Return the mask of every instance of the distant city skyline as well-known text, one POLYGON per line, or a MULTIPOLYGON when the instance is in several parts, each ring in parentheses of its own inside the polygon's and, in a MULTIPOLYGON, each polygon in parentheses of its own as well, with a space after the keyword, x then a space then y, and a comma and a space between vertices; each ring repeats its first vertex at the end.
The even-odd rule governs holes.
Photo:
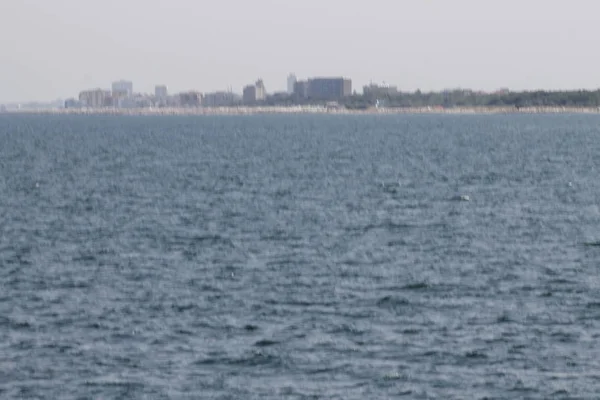
POLYGON ((356 0, 307 0, 300 2, 226 0, 219 2, 204 0, 173 0, 168 3, 157 0, 106 0, 102 2, 82 2, 78 0, 20 0, 0 3, 0 103, 51 100, 76 96, 82 89, 99 88, 111 89, 111 83, 123 79, 133 81, 135 92, 154 93, 156 85, 165 84, 172 93, 193 89, 204 92, 232 89, 240 94, 245 85, 262 78, 270 92, 287 91, 287 76, 293 72, 300 79, 313 76, 347 76, 358 90, 371 81, 389 83, 404 91, 462 88, 490 91, 505 87, 515 90, 536 90, 595 89, 600 87, 600 52, 595 51, 600 26, 596 21, 600 6, 596 0, 574 0, 568 3, 556 0, 539 0, 492 2, 477 0, 430 1, 376 0, 366 3, 356 0))

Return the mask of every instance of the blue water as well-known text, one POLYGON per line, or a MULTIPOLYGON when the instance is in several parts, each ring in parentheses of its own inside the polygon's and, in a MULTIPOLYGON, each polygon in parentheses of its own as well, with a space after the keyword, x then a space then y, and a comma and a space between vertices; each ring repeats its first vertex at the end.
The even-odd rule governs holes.
POLYGON ((599 398, 600 382, 600 115, 396 116, 96 117, 1 115, 0 120, 0 398, 55 399, 113 398, 307 399, 496 399, 599 398))

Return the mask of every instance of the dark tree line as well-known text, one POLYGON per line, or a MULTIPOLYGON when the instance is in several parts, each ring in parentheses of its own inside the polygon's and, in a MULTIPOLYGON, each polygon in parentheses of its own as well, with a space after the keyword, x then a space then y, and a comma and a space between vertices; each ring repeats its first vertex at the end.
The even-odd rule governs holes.
POLYGON ((347 108, 359 109, 372 107, 377 104, 387 107, 405 108, 412 107, 442 107, 446 108, 459 107, 503 107, 510 106, 518 108, 525 107, 554 106, 577 107, 600 107, 600 90, 592 91, 538 91, 487 93, 482 93, 466 90, 455 90, 442 92, 401 92, 393 94, 379 95, 354 95, 347 98, 342 102, 347 108))
MULTIPOLYGON (((517 108, 534 107, 600 107, 600 90, 590 91, 586 90, 570 91, 534 91, 485 93, 458 89, 449 91, 437 92, 399 92, 391 94, 356 94, 344 98, 338 101, 339 105, 351 109, 366 109, 378 105, 389 108, 410 108, 433 107, 453 108, 458 107, 513 107, 517 108)), ((314 100, 307 98, 302 98, 295 95, 278 94, 270 96, 254 105, 273 106, 314 105, 324 105, 330 103, 323 100, 314 100)))

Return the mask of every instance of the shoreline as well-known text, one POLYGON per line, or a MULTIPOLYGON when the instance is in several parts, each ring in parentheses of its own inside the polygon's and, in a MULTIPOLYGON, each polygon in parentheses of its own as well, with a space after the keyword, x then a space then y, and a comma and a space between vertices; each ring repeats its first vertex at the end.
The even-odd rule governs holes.
POLYGON ((514 107, 464 107, 444 108, 440 107, 380 108, 372 108, 359 110, 340 108, 329 108, 321 106, 282 106, 248 107, 242 106, 238 107, 209 107, 187 108, 156 108, 122 109, 111 108, 101 109, 42 109, 10 110, 0 111, 0 115, 20 114, 41 115, 103 115, 126 116, 172 116, 235 115, 286 114, 317 114, 340 115, 393 115, 416 114, 452 114, 463 115, 470 114, 474 115, 497 114, 568 114, 572 113, 585 114, 600 114, 600 107, 523 107, 518 109, 514 107))

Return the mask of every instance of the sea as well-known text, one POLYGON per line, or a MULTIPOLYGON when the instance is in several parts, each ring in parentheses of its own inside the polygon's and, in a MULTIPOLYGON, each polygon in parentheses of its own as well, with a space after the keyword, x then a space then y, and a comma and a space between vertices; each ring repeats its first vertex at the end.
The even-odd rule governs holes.
POLYGON ((431 115, 78 116, 1 114, 0 119, 0 399, 600 399, 600 114, 431 115))

